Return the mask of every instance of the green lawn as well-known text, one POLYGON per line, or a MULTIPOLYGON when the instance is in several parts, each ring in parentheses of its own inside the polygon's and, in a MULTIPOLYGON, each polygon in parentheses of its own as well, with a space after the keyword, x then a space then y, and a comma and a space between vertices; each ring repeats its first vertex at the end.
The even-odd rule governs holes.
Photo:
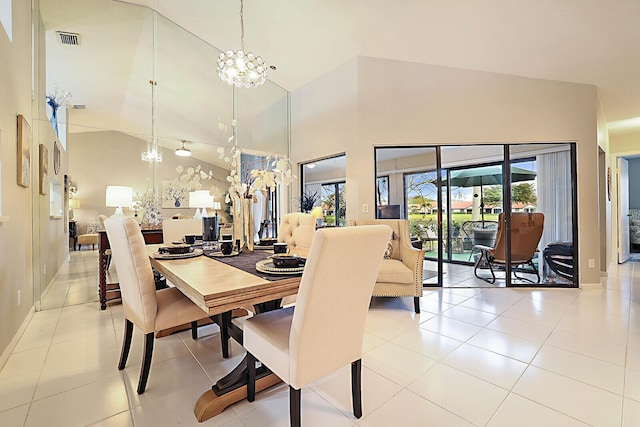
MULTIPOLYGON (((427 221, 431 220, 436 221, 437 218, 435 213, 433 214, 409 214, 409 219, 411 222, 418 221, 427 221)), ((461 223, 472 220, 472 214, 460 213, 452 213, 452 221, 461 223)), ((498 217, 498 214, 485 214, 484 219, 488 221, 497 221, 498 217)))

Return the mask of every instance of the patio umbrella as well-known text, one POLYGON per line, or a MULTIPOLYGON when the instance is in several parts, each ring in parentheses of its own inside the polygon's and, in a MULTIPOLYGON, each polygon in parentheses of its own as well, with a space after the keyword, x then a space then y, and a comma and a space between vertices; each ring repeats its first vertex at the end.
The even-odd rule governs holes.
MULTIPOLYGON (((482 220, 484 223, 483 185, 502 185, 502 166, 498 165, 488 166, 456 170, 451 172, 451 177, 450 181, 452 186, 467 187, 480 186, 480 202, 482 220)), ((511 166, 511 182, 517 182, 533 180, 536 176, 536 172, 517 167, 511 166)))

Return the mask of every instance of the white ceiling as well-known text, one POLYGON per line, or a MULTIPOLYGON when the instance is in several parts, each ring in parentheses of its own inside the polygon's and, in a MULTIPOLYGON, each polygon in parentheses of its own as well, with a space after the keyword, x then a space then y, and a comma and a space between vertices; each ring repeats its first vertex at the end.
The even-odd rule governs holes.
MULTIPOLYGON (((244 0, 245 49, 260 55, 278 70, 269 72, 269 79, 286 90, 293 91, 358 55, 377 57, 586 84, 597 86, 607 122, 619 125, 623 121, 640 117, 640 57, 636 50, 640 42, 640 0, 485 0, 481 1, 409 0, 274 0, 268 1, 244 0)), ((151 38, 147 36, 150 22, 136 20, 146 9, 114 2, 128 11, 120 14, 120 28, 106 27, 100 23, 113 16, 104 10, 115 5, 105 0, 41 0, 41 8, 46 29, 82 33, 82 54, 71 63, 54 64, 54 58, 63 58, 67 47, 48 43, 48 86, 55 85, 73 93, 72 102, 87 104, 85 112, 72 111, 78 121, 101 103, 115 103, 117 119, 101 113, 87 121, 84 129, 122 129, 131 133, 148 134, 150 129, 150 88, 134 84, 130 81, 149 81, 141 62, 148 63, 151 38)), ((214 46, 227 50, 240 48, 239 0, 131 0, 127 2, 152 7, 163 15, 214 46)), ((183 78, 193 89, 184 88, 184 103, 195 104, 197 110, 183 114, 197 124, 174 129, 167 126, 166 136, 176 139, 167 145, 177 149, 180 138, 214 145, 226 140, 229 131, 219 127, 230 118, 205 114, 230 105, 230 100, 217 100, 221 106, 202 108, 199 86, 183 78)), ((174 66, 194 70, 193 79, 200 77, 215 80, 215 58, 202 56, 175 62, 174 66)), ((170 48, 181 54, 179 43, 170 48)))
MULTIPOLYGON (((278 70, 270 73, 270 79, 286 89, 292 91, 352 58, 360 55, 510 74, 537 78, 590 84, 598 86, 607 122, 640 117, 640 57, 636 50, 640 44, 640 2, 636 0, 510 0, 454 1, 432 0, 339 0, 271 1, 245 0, 245 47, 261 55, 268 63, 277 65, 278 70)), ((239 0, 131 0, 131 2, 150 6, 214 45, 224 50, 239 47, 239 0)))

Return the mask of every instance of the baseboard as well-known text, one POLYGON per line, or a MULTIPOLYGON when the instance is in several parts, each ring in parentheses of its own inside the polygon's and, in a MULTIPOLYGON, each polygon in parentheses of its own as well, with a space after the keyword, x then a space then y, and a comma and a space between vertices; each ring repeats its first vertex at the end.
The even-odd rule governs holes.
POLYGON ((579 286, 581 288, 594 288, 596 287, 601 288, 602 286, 602 284, 598 282, 596 283, 580 283, 579 286))
POLYGON ((32 319, 35 312, 35 308, 33 305, 19 328, 14 336, 6 348, 0 356, 0 370, 1 370, 17 345, 23 334, 26 328, 32 319))

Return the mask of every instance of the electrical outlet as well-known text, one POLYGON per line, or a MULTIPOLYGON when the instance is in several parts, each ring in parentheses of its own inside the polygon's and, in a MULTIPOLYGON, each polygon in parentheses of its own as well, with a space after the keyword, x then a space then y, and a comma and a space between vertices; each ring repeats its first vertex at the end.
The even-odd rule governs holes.
POLYGON ((21 292, 19 289, 17 292, 17 305, 19 306, 21 303, 21 292))
POLYGON ((47 267, 45 263, 43 266, 43 274, 46 275, 47 271, 47 267))
POLYGON ((363 213, 368 213, 369 209, 368 204, 363 204, 362 209, 363 213))
POLYGON ((593 259, 589 259, 588 262, 589 268, 595 268, 595 260, 593 259))

